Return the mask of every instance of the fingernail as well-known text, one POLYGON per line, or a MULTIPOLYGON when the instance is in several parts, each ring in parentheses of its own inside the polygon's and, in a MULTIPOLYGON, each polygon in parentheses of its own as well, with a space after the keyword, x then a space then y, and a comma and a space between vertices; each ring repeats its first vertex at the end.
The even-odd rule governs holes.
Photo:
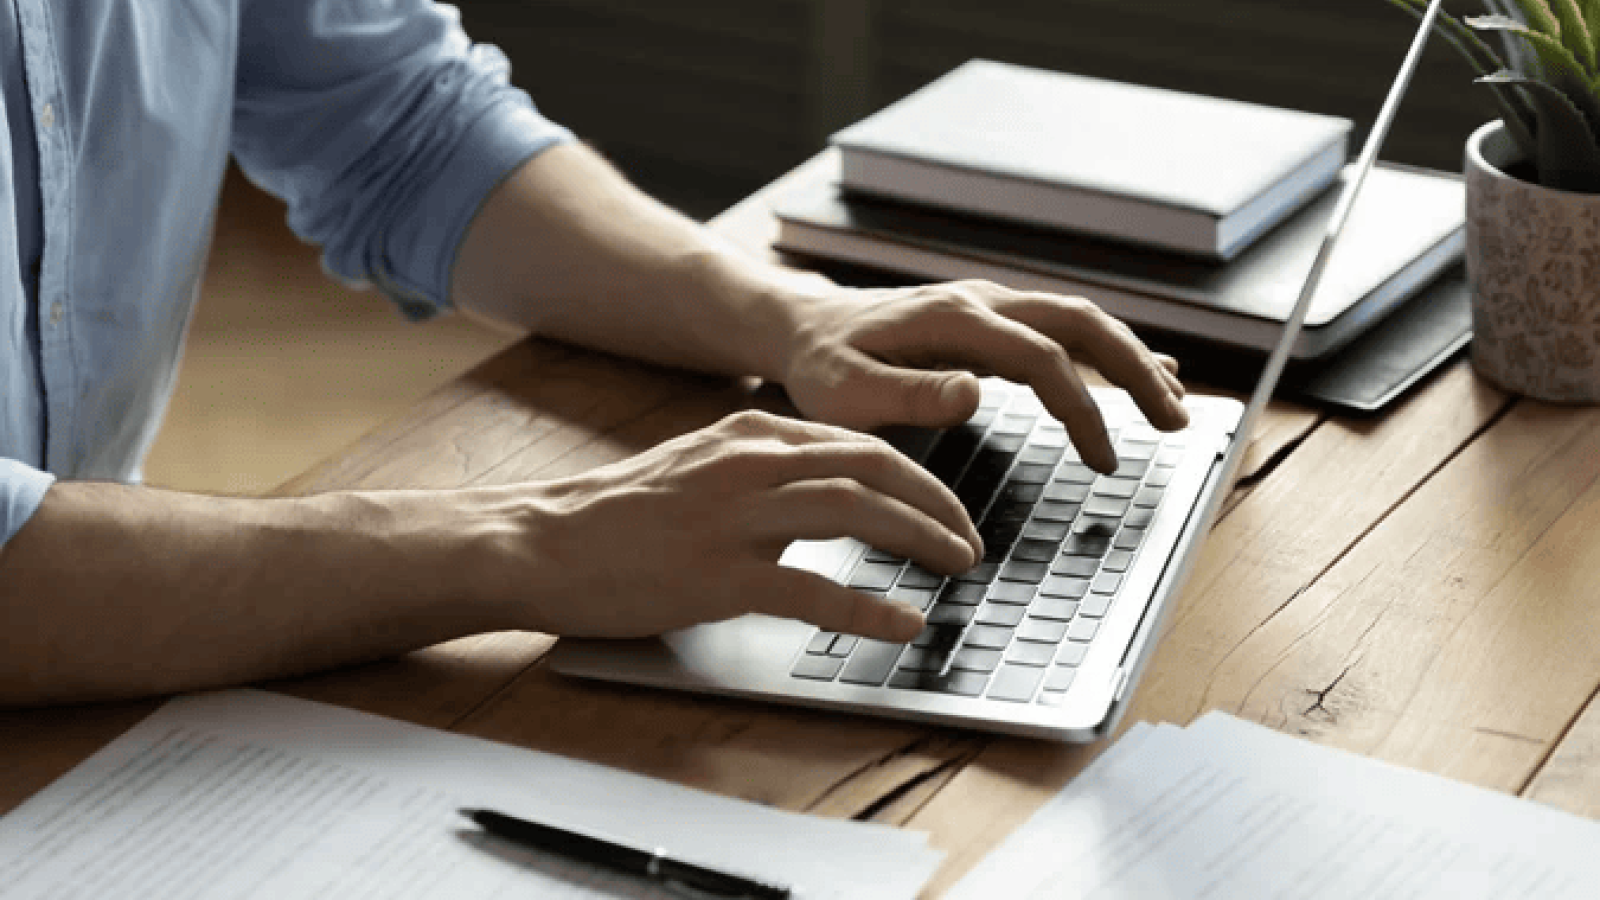
POLYGON ((956 375, 946 379, 940 389, 939 396, 939 401, 943 407, 948 410, 962 406, 967 400, 966 378, 956 375))
POLYGON ((1170 414, 1177 420, 1186 425, 1189 420, 1189 414, 1187 409, 1183 404, 1178 396, 1174 394, 1169 394, 1166 405, 1170 414))
POLYGON ((896 636, 905 636, 909 639, 922 631, 925 625, 924 615, 914 608, 908 605, 896 603, 892 610, 889 624, 896 636))

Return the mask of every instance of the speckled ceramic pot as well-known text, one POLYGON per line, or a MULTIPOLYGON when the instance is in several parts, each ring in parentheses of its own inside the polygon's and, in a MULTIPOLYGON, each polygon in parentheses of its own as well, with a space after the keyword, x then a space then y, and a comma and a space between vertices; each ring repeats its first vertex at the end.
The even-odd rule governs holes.
POLYGON ((1519 158, 1514 144, 1497 120, 1478 129, 1466 144, 1466 263, 1474 286, 1472 362, 1478 373, 1504 388, 1530 397, 1562 403, 1594 403, 1600 400, 1600 196, 1548 189, 1505 173, 1519 158))

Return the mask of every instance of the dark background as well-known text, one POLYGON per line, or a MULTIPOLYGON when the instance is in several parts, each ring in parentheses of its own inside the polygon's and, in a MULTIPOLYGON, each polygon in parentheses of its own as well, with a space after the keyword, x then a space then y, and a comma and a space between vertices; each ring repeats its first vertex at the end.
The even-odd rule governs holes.
MULTIPOLYGON (((514 81, 529 92, 544 112, 594 145, 642 187, 697 218, 713 215, 819 150, 829 133, 919 87, 971 57, 985 58, 1346 116, 1357 123, 1359 140, 1370 125, 1415 28, 1415 20, 1381 0, 701 0, 458 0, 469 35, 502 48, 512 60, 514 81)), ((1468 68, 1444 42, 1434 38, 1383 154, 1388 159, 1459 172, 1464 137, 1494 114, 1468 68)), ((1447 9, 1474 12, 1472 0, 1456 0, 1447 9)))

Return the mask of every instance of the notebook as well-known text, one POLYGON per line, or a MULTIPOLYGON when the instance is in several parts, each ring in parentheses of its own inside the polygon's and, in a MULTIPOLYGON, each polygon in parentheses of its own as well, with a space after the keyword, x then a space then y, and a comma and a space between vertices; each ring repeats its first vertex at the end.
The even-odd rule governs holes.
POLYGON ((1334 179, 1344 161, 1350 122, 1341 118, 983 60, 972 60, 901 100, 832 136, 831 143, 840 149, 844 189, 1040 226, 1082 232, 1213 258, 1229 259, 1334 179))
POLYGON ((948 481, 984 534, 989 556, 971 572, 945 579, 851 539, 794 543, 783 553, 783 564, 813 571, 861 589, 925 606, 929 627, 905 646, 825 632, 797 621, 750 614, 641 641, 560 640, 548 658, 552 670, 570 675, 781 702, 1071 741, 1090 741, 1108 732, 1123 712, 1169 612, 1239 467, 1251 429, 1271 396, 1337 241, 1421 54, 1439 2, 1434 0, 1392 86, 1299 292, 1299 297, 1247 406, 1222 398, 1189 397, 1191 427, 1170 436, 1151 429, 1124 395, 1112 390, 1095 394, 1118 450, 1119 466, 1113 475, 1095 475, 1084 467, 1062 431, 1027 388, 990 381, 972 422, 941 432, 912 430, 896 436, 905 452, 948 481))

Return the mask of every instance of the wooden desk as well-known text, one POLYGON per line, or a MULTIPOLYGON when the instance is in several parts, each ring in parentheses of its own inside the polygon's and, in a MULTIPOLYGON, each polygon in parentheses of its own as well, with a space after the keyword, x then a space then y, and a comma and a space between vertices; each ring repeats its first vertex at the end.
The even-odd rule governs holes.
MULTIPOLYGON (((1600 409, 1561 409, 1507 397, 1479 380, 1459 361, 1378 420, 1339 419, 1283 403, 1275 407, 1143 683, 1131 718, 1185 722, 1218 707, 1306 738, 1528 797, 1592 817, 1600 811, 1600 409)), ((271 686, 292 694, 612 765, 790 809, 924 828, 949 855, 932 893, 952 883, 1099 750, 749 703, 565 680, 539 665, 549 637, 511 632, 467 638, 384 663, 271 686)), ((552 477, 607 463, 764 398, 744 384, 661 371, 545 343, 515 346, 284 488, 292 494, 339 488, 446 487, 552 477)), ((12 808, 155 707, 149 702, 0 714, 0 811, 12 808)), ((715 220, 715 228, 758 252, 766 252, 774 227, 758 195, 715 220)))

